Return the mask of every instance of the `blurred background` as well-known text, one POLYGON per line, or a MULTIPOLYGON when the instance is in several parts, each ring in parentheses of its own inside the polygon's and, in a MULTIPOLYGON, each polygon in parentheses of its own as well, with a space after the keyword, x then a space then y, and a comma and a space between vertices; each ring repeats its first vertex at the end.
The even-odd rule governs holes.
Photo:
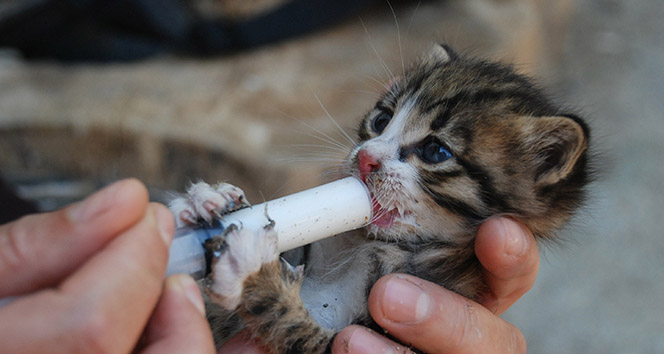
POLYGON ((536 286, 503 316, 525 332, 530 353, 664 353, 664 275, 664 162, 664 22, 664 2, 653 0, 450 0, 430 1, 214 0, 135 0, 101 1, 7 0, 0 2, 0 177, 0 216, 6 220, 30 210, 49 210, 79 199, 111 181, 130 176, 141 178, 150 188, 153 199, 162 201, 169 190, 181 190, 190 180, 229 181, 245 189, 251 201, 261 201, 316 185, 330 178, 327 172, 343 156, 329 148, 333 141, 347 144, 330 116, 350 134, 392 75, 436 42, 446 41, 461 52, 514 63, 521 71, 537 76, 553 95, 589 119, 594 130, 594 147, 601 157, 600 180, 592 186, 592 201, 565 232, 563 246, 545 248, 536 286))

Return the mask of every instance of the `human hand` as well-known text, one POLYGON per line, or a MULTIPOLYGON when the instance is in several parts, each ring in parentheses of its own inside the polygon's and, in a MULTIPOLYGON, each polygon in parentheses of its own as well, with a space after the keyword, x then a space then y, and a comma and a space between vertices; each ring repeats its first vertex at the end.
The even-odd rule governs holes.
MULTIPOLYGON (((479 303, 470 300, 430 282, 406 274, 392 274, 379 279, 372 289, 369 299, 369 309, 374 320, 389 333, 402 342, 429 353, 526 353, 526 343, 522 333, 515 327, 497 316, 504 311, 530 289, 534 283, 539 265, 539 253, 533 236, 525 227, 507 218, 493 218, 484 223, 478 232, 475 247, 476 254, 484 268, 484 275, 490 291, 479 303)), ((361 326, 350 326, 341 331, 336 337, 333 347, 333 353, 409 353, 409 349, 361 326)))
MULTIPOLYGON (((477 352, 508 353, 525 353, 526 343, 520 331, 497 316, 508 308, 533 286, 539 267, 539 253, 532 233, 523 226, 509 218, 500 217, 487 220, 479 229, 475 244, 476 254, 484 268, 485 280, 490 290, 478 304, 432 283, 408 275, 394 274, 383 277, 374 285, 369 298, 369 309, 375 321, 389 333, 403 342, 430 353, 473 353, 477 352), (414 301, 416 306, 421 298, 420 305, 420 321, 415 321, 412 307, 408 309, 409 300, 414 301), (405 316, 406 322, 398 322, 399 316, 405 316), (422 307, 424 302, 428 304, 425 312, 422 307), (408 287, 414 292, 406 292, 408 287)), ((350 326, 341 331, 336 337, 333 347, 333 353, 378 353, 382 347, 385 352, 409 352, 405 348, 372 331, 360 326, 350 326)), ((237 353, 263 354, 267 352, 254 343, 246 340, 245 336, 239 335, 230 340, 219 352, 224 354, 237 353)))
POLYGON ((32 215, 0 227, 0 297, 16 296, 15 300, 0 307, 0 352, 94 352, 125 353, 137 349, 147 352, 214 352, 214 347, 205 317, 200 292, 190 277, 181 275, 171 277, 163 282, 169 247, 173 234, 173 218, 165 206, 148 202, 147 189, 137 180, 124 180, 101 190, 83 201, 56 212, 32 215))

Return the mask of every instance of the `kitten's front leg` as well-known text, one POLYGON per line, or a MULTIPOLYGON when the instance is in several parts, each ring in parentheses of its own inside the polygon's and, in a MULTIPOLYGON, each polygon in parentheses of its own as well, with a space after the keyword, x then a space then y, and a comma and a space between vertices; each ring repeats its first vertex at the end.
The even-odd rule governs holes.
POLYGON ((214 218, 218 218, 230 212, 249 205, 241 189, 233 185, 226 183, 219 183, 212 186, 204 182, 197 182, 190 185, 187 189, 186 196, 175 198, 169 203, 169 207, 174 215, 177 227, 195 224, 201 221, 211 223, 214 218))
POLYGON ((334 332, 320 327, 309 314, 302 302, 299 295, 302 278, 302 268, 282 267, 277 247, 277 236, 272 226, 268 226, 260 230, 233 227, 217 242, 216 255, 212 265, 212 273, 207 277, 206 292, 211 300, 230 311, 235 311, 252 334, 259 338, 262 343, 276 353, 320 353, 329 352, 334 332))

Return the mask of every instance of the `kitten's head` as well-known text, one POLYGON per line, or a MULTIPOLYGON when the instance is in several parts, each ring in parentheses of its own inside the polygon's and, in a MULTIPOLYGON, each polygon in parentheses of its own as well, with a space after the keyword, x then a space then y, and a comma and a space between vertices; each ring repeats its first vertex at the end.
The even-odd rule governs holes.
POLYGON ((369 230, 381 239, 397 240, 416 235, 423 240, 433 239, 454 241, 472 236, 471 230, 488 217, 498 214, 511 215, 523 222, 537 235, 547 236, 552 229, 560 227, 583 200, 583 188, 588 182, 586 157, 589 135, 587 126, 576 116, 566 114, 553 105, 534 84, 508 66, 460 57, 445 45, 435 46, 431 54, 413 66, 402 77, 395 79, 388 90, 365 117, 359 129, 360 142, 349 157, 352 170, 367 184, 375 200, 374 219, 369 230))

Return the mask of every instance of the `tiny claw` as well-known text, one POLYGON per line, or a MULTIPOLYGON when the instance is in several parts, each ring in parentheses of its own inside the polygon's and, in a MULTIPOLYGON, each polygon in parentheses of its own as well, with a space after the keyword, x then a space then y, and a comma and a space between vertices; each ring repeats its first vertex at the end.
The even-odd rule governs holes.
POLYGON ((217 219, 222 219, 222 214, 216 209, 214 209, 209 212, 214 215, 217 219))
POLYGON ((215 203, 210 201, 206 201, 203 203, 203 207, 210 213, 215 213, 216 210, 219 209, 218 205, 215 203))
POLYGON ((251 205, 251 203, 247 200, 246 200, 245 196, 241 194, 238 198, 239 205, 245 207, 250 207, 251 205))
POLYGON ((195 215, 189 211, 185 210, 186 211, 182 211, 179 215, 180 219, 181 220, 186 224, 195 224, 197 223, 197 219, 193 216, 195 215))

